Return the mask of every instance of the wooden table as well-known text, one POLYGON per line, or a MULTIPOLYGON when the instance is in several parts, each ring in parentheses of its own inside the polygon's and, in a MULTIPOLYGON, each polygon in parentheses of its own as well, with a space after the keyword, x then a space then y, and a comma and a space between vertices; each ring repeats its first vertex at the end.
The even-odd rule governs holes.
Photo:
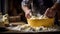
MULTIPOLYGON (((18 31, 6 30, 8 31, 0 32, 1 33, 21 33, 24 34, 22 33, 30 34, 28 33, 39 34, 52 34, 52 32, 22 32, 18 31)), ((17 24, 22 24, 22 22, 18 22, 16 23, 10 23, 12 24, 19 25, 17 24)), ((60 31, 53 31, 56 32, 60 32, 60 31)), ((24 22, 23 24, 25 24, 24 22)))

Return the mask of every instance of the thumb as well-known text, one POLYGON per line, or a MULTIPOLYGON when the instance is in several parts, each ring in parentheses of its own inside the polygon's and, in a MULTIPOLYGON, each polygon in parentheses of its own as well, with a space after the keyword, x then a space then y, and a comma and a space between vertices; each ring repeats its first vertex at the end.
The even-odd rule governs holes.
POLYGON ((44 15, 47 16, 48 12, 49 14, 50 9, 49 7, 45 12, 44 15))

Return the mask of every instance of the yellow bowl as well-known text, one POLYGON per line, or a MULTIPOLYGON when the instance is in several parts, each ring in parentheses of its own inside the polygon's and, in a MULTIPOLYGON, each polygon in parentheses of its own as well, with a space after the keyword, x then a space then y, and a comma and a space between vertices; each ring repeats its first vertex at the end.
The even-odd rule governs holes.
POLYGON ((55 25, 54 24, 54 18, 50 18, 46 19, 27 19, 29 25, 33 27, 35 27, 46 26, 47 27, 55 25))

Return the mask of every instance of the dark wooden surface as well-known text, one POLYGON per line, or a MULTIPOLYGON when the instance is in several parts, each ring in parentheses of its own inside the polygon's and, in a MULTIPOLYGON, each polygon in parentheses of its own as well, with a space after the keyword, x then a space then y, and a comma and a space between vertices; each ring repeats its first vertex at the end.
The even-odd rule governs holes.
MULTIPOLYGON (((14 31, 6 29, 4 28, 6 27, 1 28, 3 27, 0 27, 0 33, 26 33, 27 34, 31 33, 36 34, 51 34, 53 32, 53 33, 58 32, 60 32, 60 31, 55 31, 45 32, 26 32, 14 31)), ((24 24, 24 22, 17 22, 17 24, 22 23, 24 24)), ((12 24, 13 24, 13 23, 12 22, 12 24)), ((16 24, 16 23, 15 22, 15 24, 16 24)))
POLYGON ((38 34, 39 33, 44 34, 48 34, 58 32, 60 32, 60 31, 48 32, 25 32, 13 31, 8 31, 4 32, 0 32, 3 33, 24 33, 28 34, 29 33, 38 34))

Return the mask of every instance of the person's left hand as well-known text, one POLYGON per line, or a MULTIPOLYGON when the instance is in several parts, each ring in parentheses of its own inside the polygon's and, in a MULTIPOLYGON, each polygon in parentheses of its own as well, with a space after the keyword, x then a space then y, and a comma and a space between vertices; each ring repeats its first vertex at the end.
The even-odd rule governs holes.
POLYGON ((56 11, 51 8, 48 8, 45 13, 44 15, 50 18, 54 17, 56 12, 54 12, 56 11))

